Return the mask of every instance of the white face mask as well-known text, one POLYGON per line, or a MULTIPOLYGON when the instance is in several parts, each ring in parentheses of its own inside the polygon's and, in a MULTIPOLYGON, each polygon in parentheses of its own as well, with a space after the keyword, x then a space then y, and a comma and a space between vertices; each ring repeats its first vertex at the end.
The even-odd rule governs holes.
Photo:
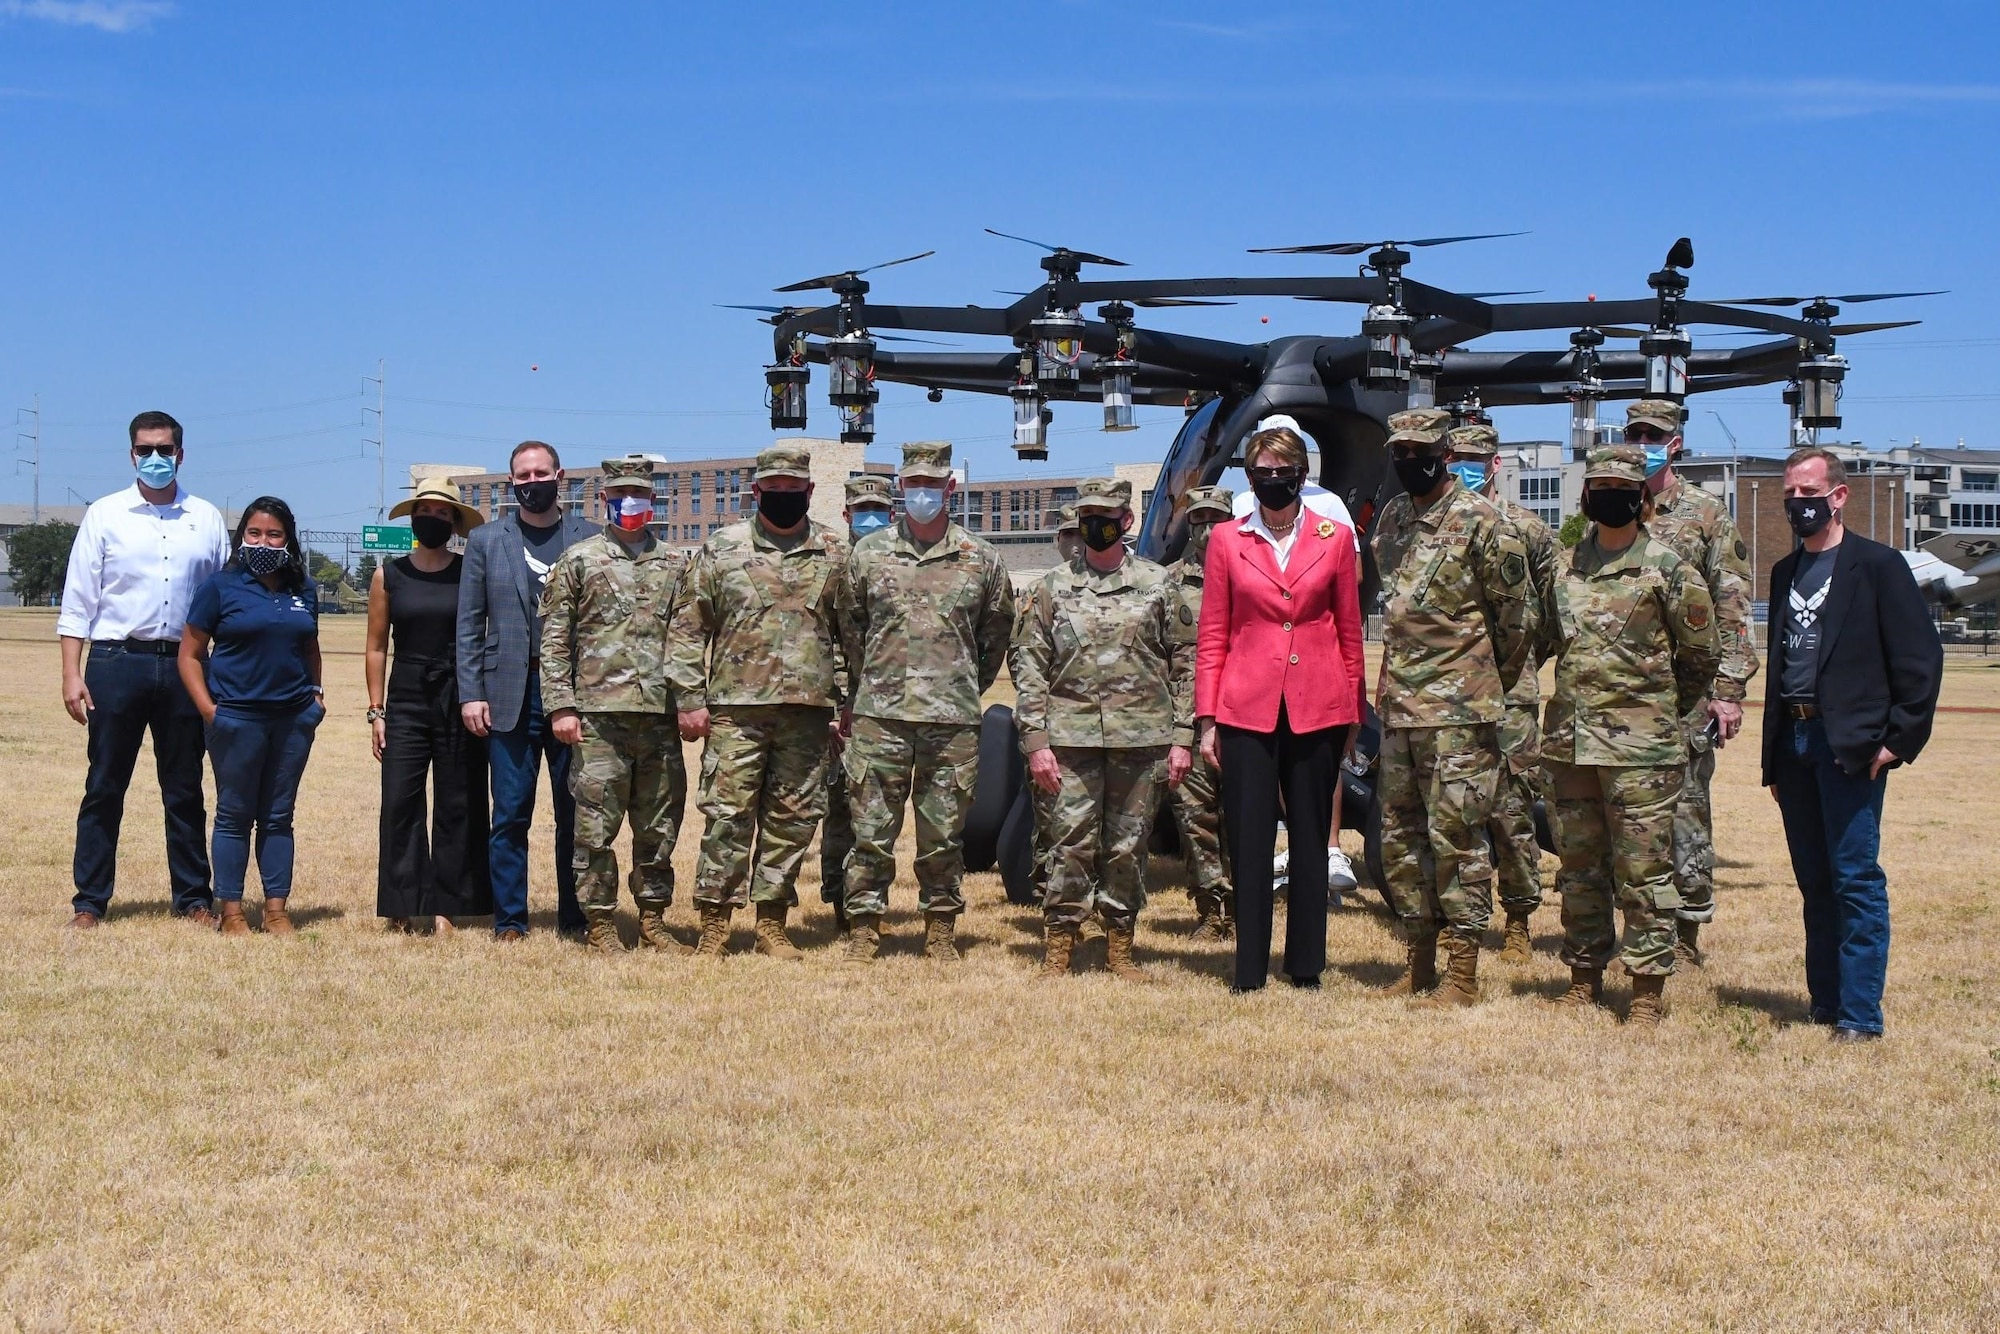
POLYGON ((944 512, 945 492, 942 487, 905 487, 904 492, 904 509, 909 518, 918 524, 927 524, 935 520, 944 512))

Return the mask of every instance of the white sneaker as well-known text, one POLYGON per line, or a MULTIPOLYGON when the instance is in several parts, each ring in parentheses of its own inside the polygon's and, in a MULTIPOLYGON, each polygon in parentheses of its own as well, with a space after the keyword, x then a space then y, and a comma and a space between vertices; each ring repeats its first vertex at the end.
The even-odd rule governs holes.
POLYGON ((1274 858, 1273 873, 1273 890, 1283 888, 1288 884, 1289 876, 1289 851, 1276 853, 1274 858))
POLYGON ((1329 887, 1337 891, 1343 891, 1357 888, 1357 880, 1349 858, 1344 851, 1336 847, 1329 847, 1327 855, 1327 870, 1329 887))

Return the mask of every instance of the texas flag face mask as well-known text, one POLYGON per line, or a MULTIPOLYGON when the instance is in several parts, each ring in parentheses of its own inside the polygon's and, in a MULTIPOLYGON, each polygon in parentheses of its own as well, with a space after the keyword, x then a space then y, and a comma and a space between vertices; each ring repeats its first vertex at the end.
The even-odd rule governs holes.
POLYGON ((642 496, 620 496, 607 499, 611 522, 625 532, 640 532, 649 525, 654 515, 654 508, 651 498, 642 496))

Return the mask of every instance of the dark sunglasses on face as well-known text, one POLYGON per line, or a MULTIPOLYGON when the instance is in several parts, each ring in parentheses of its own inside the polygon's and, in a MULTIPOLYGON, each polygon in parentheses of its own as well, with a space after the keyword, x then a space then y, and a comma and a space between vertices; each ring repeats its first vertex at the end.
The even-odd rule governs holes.
POLYGON ((162 445, 132 446, 132 452, 135 456, 143 458, 149 456, 172 457, 176 451, 176 446, 169 444, 162 445))
POLYGON ((1295 466, 1281 467, 1251 467, 1246 470, 1248 476, 1254 482, 1302 479, 1305 474, 1305 469, 1295 466))
POLYGON ((1643 428, 1626 431, 1625 436, 1626 443, 1651 444, 1657 444, 1665 442, 1669 437, 1655 428, 1643 428))
POLYGON ((1404 443, 1398 443, 1391 446, 1392 457, 1402 459, 1421 457, 1443 457, 1443 452, 1439 447, 1427 445, 1404 443))

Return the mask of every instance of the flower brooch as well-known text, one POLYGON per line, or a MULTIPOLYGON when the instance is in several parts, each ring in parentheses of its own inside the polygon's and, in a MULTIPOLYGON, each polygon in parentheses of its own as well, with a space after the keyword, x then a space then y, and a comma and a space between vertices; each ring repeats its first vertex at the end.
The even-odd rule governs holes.
POLYGON ((1323 519, 1317 526, 1316 530, 1317 536, 1323 539, 1331 537, 1335 530, 1335 523, 1328 519, 1323 519))

